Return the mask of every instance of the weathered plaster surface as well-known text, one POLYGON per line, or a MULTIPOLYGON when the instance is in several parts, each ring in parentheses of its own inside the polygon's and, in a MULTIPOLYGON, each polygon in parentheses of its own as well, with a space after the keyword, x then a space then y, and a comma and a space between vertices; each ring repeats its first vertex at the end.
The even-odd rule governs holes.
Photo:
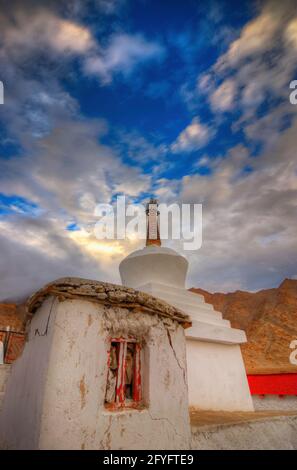
POLYGON ((29 331, 29 340, 26 344, 22 356, 14 363, 0 420, 1 447, 21 449, 159 449, 166 448, 171 449, 188 448, 190 444, 190 429, 188 412, 185 339, 183 326, 188 322, 188 318, 175 308, 146 294, 140 294, 131 289, 86 280, 86 284, 67 279, 68 287, 61 280, 48 286, 31 299, 28 307, 33 316, 29 331), (107 370, 107 354, 110 336, 131 334, 143 343, 143 375, 144 409, 110 412, 105 409, 104 404, 107 370))
POLYGON ((7 383, 11 368, 11 365, 9 364, 0 364, 0 410, 1 410, 5 392, 6 387, 6 383, 7 383))
POLYGON ((11 372, 7 382, 6 389, 0 416, 0 448, 12 448, 29 449, 36 448, 38 445, 43 398, 47 370, 48 366, 53 334, 53 326, 55 319, 57 302, 54 297, 49 297, 44 303, 34 317, 31 323, 28 338, 22 354, 11 366, 11 372), (48 330, 46 335, 45 333, 48 324, 48 330))
POLYGON ((297 450, 297 416, 292 417, 284 416, 286 417, 272 418, 250 422, 246 422, 237 424, 206 427, 192 427, 192 443, 191 448, 198 450, 292 450, 297 450))
POLYGON ((185 448, 189 446, 189 430, 187 392, 187 385, 185 381, 185 348, 183 327, 176 325, 164 325, 157 317, 149 316, 144 320, 142 314, 96 305, 86 301, 70 300, 60 304, 58 312, 44 401, 40 442, 38 446, 42 449, 92 449, 185 448), (107 371, 107 358, 108 338, 116 334, 123 334, 132 330, 133 335, 145 342, 145 372, 144 380, 146 409, 115 412, 107 412, 104 407, 104 401, 107 371), (167 331, 169 330, 175 346, 170 345, 167 331))

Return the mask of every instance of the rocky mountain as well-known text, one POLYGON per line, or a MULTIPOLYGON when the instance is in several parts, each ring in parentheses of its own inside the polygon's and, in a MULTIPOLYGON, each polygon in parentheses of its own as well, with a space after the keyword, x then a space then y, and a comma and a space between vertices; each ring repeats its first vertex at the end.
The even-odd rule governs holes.
POLYGON ((248 373, 274 373, 297 372, 297 366, 290 364, 289 358, 291 351, 290 344, 293 340, 297 340, 297 280, 286 279, 276 288, 262 290, 254 293, 242 291, 238 291, 231 293, 210 293, 202 289, 194 288, 189 290, 203 295, 207 303, 211 303, 215 309, 222 312, 224 318, 229 319, 233 327, 245 330, 248 338, 248 343, 241 346, 246 367, 248 373))

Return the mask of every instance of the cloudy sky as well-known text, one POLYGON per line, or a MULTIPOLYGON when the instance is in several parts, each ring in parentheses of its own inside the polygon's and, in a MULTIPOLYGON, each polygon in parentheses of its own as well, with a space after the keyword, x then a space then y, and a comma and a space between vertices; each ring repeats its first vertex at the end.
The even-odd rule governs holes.
MULTIPOLYGON (((121 193, 131 202, 144 202, 151 194, 163 202, 203 203, 203 245, 198 252, 183 253, 190 261, 188 286, 199 286, 212 291, 255 290, 278 285, 284 278, 297 276, 297 156, 297 106, 289 102, 291 80, 297 79, 297 1, 242 1, 239 10, 237 1, 83 0, 46 1, 23 0, 0 1, 0 80, 4 83, 5 101, 0 110, 0 299, 18 298, 58 277, 72 275, 119 282, 118 265, 125 255, 144 243, 133 239, 109 242, 99 241, 93 236, 95 203, 110 203, 121 193)), ((182 251, 180 244, 168 241, 167 245, 182 251)))

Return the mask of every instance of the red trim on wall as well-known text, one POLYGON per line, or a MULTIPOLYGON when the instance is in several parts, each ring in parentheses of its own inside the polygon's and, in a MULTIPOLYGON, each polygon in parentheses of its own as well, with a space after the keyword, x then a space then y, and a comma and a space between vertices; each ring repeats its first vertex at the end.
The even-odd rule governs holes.
MULTIPOLYGON (((116 343, 117 355, 117 377, 115 391, 115 403, 105 403, 105 407, 108 409, 124 408, 139 408, 142 406, 141 402, 142 398, 141 363, 141 345, 133 338, 126 338, 119 337, 115 338, 110 338, 110 346, 114 343, 116 343), (128 343, 135 343, 135 350, 133 366, 134 376, 132 384, 132 395, 131 399, 126 399, 125 395, 126 391, 125 377, 126 373, 127 361, 126 362, 127 347, 128 343)), ((109 348, 107 359, 107 368, 109 371, 110 363, 110 350, 109 348)), ((108 371, 107 376, 108 378, 108 371)))
POLYGON ((133 400, 136 402, 140 402, 142 398, 141 395, 141 357, 140 359, 141 349, 140 344, 136 343, 135 348, 134 369, 133 393, 133 400))
POLYGON ((249 375, 247 376, 250 389, 252 395, 297 395, 297 374, 269 374, 267 375, 249 375))

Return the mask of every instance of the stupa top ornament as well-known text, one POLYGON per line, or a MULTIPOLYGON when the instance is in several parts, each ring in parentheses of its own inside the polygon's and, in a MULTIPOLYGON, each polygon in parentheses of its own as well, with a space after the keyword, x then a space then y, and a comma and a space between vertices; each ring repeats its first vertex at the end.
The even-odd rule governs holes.
POLYGON ((153 245, 157 246, 161 246, 161 242, 159 228, 158 218, 159 214, 158 207, 158 200, 151 198, 146 208, 147 222, 147 229, 146 246, 150 246, 153 245))

